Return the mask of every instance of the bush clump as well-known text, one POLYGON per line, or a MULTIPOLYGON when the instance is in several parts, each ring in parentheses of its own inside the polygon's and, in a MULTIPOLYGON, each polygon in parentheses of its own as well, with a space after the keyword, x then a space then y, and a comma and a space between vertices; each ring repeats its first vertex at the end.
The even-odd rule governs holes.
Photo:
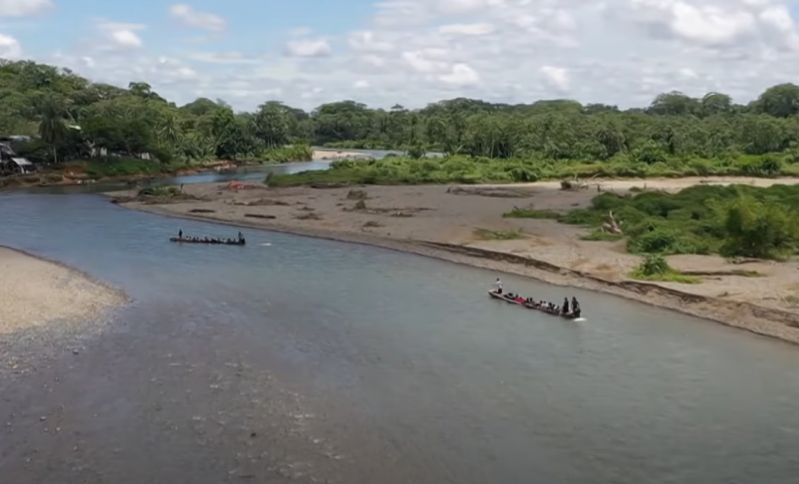
POLYGON ((605 192, 594 198, 588 208, 574 210, 560 217, 560 222, 597 228, 607 221, 608 213, 612 211, 616 219, 621 221, 629 252, 647 254, 719 254, 729 257, 747 257, 771 259, 782 259, 795 255, 799 246, 799 185, 776 185, 766 188, 738 185, 723 186, 697 185, 672 194, 658 191, 644 192, 622 196, 605 192))
POLYGON ((621 153, 607 160, 576 159, 564 158, 555 160, 534 154, 516 158, 490 158, 455 155, 433 158, 410 156, 394 156, 379 160, 340 160, 332 163, 329 170, 276 175, 270 178, 271 186, 294 186, 325 183, 373 184, 380 185, 511 183, 533 182, 543 180, 602 178, 714 176, 745 176, 762 177, 799 176, 799 165, 791 154, 748 155, 729 158, 715 158, 701 159, 658 156, 642 151, 636 156, 621 153))
POLYGON ((146 187, 141 189, 137 191, 138 196, 165 197, 174 197, 179 195, 183 192, 176 186, 157 186, 155 187, 146 187))
POLYGON ((259 153, 257 158, 258 162, 268 164, 276 164, 294 162, 305 162, 313 160, 313 151, 311 147, 307 145, 293 145, 289 146, 268 149, 259 153))
POLYGON ((664 256, 660 254, 647 254, 639 265, 631 272, 630 276, 635 279, 649 281, 672 282, 691 284, 699 283, 700 279, 694 276, 685 275, 670 267, 664 256))

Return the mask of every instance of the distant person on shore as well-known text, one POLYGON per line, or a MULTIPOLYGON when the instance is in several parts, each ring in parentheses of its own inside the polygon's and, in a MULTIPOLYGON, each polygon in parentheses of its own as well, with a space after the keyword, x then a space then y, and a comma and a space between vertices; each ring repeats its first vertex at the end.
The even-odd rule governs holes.
POLYGON ((503 292, 503 286, 501 281, 500 278, 497 278, 494 284, 496 294, 502 294, 503 292))

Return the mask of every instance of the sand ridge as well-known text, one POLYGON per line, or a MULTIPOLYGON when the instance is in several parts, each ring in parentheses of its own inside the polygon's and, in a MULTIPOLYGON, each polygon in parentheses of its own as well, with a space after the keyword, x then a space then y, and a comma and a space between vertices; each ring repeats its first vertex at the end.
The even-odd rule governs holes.
POLYGON ((0 335, 5 335, 26 329, 43 326, 52 322, 86 321, 100 316, 103 312, 125 303, 127 299, 123 293, 94 280, 85 274, 59 263, 46 260, 10 248, 0 247, 0 335))
POLYGON ((344 151, 331 148, 329 149, 313 149, 312 161, 334 160, 360 158, 367 158, 368 154, 350 151, 344 151))
POLYGON ((669 257, 669 264, 678 269, 710 273, 701 284, 645 283, 630 280, 626 274, 640 262, 640 257, 624 252, 624 242, 596 242, 579 240, 585 229, 561 224, 553 220, 503 218, 502 214, 516 207, 533 207, 540 210, 565 211, 588 204, 600 189, 623 193, 634 187, 675 191, 700 183, 724 184, 741 183, 763 186, 778 183, 799 183, 798 179, 686 178, 682 179, 604 180, 593 183, 585 190, 561 190, 559 181, 513 185, 423 186, 374 186, 316 189, 308 187, 270 188, 255 183, 250 190, 228 191, 224 184, 186 185, 186 193, 198 199, 159 204, 123 203, 127 207, 166 215, 181 216, 375 245, 528 276, 556 284, 572 285, 611 293, 714 320, 755 332, 799 343, 799 264, 762 262, 734 265, 720 257, 689 255, 669 257), (495 231, 521 230, 525 238, 513 240, 481 240, 479 229, 495 231), (762 273, 764 277, 744 277, 729 274, 740 269, 762 273))

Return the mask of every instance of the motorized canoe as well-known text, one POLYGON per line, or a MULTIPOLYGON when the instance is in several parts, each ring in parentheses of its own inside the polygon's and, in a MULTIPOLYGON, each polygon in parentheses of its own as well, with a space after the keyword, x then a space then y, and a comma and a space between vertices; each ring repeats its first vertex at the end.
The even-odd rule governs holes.
POLYGON ((554 316, 558 316, 564 319, 573 320, 584 320, 581 316, 581 312, 576 314, 572 313, 563 313, 559 311, 551 311, 544 307, 540 307, 515 300, 507 297, 503 294, 499 294, 494 291, 488 291, 489 296, 495 299, 501 300, 508 303, 522 306, 528 309, 534 310, 554 316))
POLYGON ((246 239, 234 239, 230 240, 212 239, 200 239, 172 237, 170 239, 171 242, 182 243, 206 244, 225 245, 229 245, 242 246, 246 245, 246 239))

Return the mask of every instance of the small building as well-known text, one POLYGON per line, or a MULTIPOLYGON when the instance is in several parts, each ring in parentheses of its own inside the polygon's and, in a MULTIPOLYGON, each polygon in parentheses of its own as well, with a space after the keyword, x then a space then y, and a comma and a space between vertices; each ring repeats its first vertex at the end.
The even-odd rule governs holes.
POLYGON ((0 141, 0 175, 23 174, 27 174, 36 172, 35 165, 25 158, 17 156, 11 147, 10 142, 4 141, 0 141))

